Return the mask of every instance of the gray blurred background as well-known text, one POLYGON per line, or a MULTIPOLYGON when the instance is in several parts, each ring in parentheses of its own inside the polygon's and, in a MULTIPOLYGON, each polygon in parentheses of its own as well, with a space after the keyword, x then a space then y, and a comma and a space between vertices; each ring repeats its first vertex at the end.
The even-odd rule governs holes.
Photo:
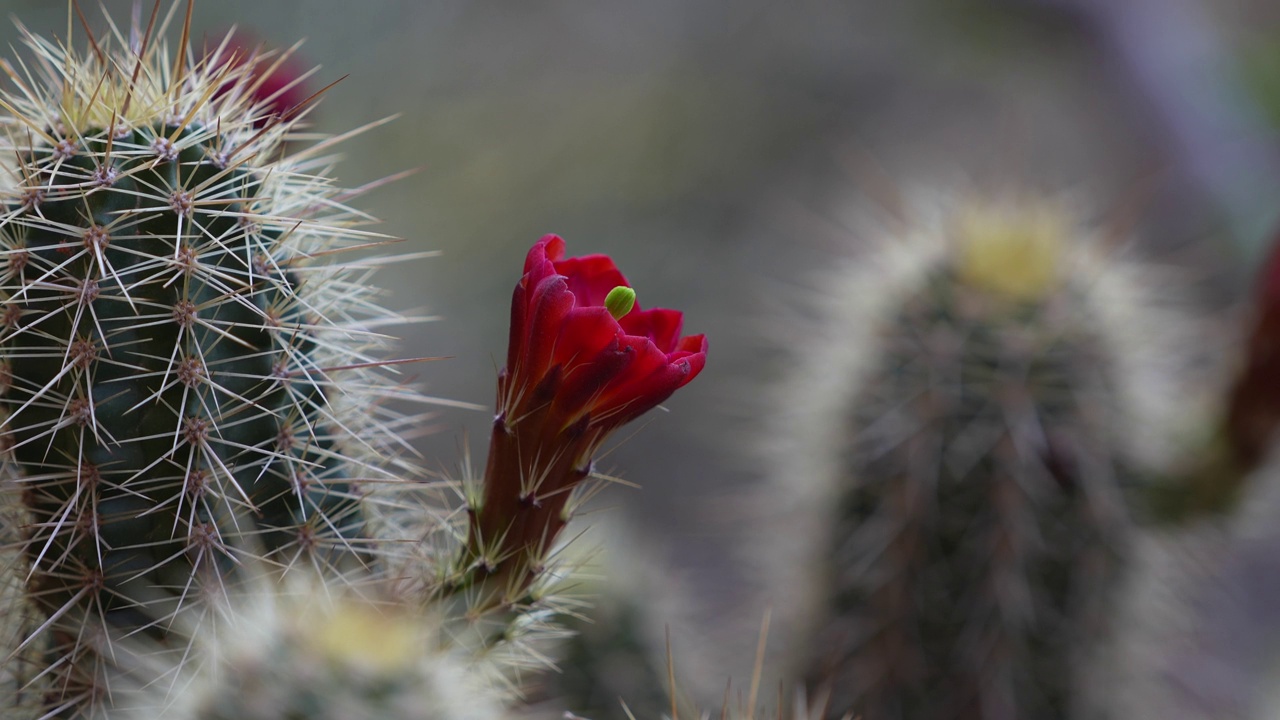
MULTIPOLYGON (((630 518, 713 603, 733 603, 737 587, 728 549, 733 544, 734 502, 759 479, 745 447, 756 440, 751 399, 786 367, 771 335, 777 308, 804 294, 813 272, 859 248, 848 209, 890 186, 972 179, 980 183, 1077 191, 1104 215, 1136 206, 1138 246, 1151 257, 1198 271, 1209 303, 1226 310, 1238 301, 1276 220, 1280 187, 1280 4, 1270 0, 647 0, 643 2, 332 0, 204 0, 195 7, 196 37, 239 25, 274 47, 307 38, 299 57, 320 67, 314 89, 345 75, 313 116, 320 130, 337 132, 396 113, 399 120, 347 143, 339 180, 350 187, 412 167, 423 171, 369 196, 361 204, 413 250, 440 250, 440 257, 391 267, 381 276, 393 308, 423 308, 440 321, 404 329, 404 355, 448 355, 451 359, 417 367, 430 393, 488 406, 505 349, 510 292, 527 248, 545 232, 564 235, 571 254, 609 252, 638 289, 640 303, 683 309, 688 332, 705 332, 711 341, 707 371, 603 460, 644 489, 611 488, 599 503, 630 518)), ((463 444, 482 462, 489 412, 445 410, 438 417, 439 431, 420 445, 429 466, 453 471, 463 444)), ((39 33, 62 33, 67 5, 47 0, 5 0, 3 7, 39 33)), ((127 17, 130 0, 104 2, 115 17, 127 17)), ((97 28, 102 15, 91 0, 84 7, 97 28)), ((6 23, 0 36, 9 45, 18 34, 6 23)))

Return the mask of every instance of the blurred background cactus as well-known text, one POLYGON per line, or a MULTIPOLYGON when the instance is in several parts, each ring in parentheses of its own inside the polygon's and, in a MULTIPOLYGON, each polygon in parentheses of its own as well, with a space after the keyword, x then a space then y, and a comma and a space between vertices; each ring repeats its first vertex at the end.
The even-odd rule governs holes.
MULTIPOLYGON (((807 546, 787 559, 809 568, 809 579, 790 574, 773 596, 783 598, 787 582, 813 585, 808 601, 786 611, 805 632, 796 666, 814 691, 830 690, 833 710, 868 718, 1093 717, 1087 672, 1104 646, 1115 582, 1128 553, 1132 523, 1126 493, 1146 480, 1135 463, 1172 448, 1168 393, 1180 385, 1169 373, 1179 355, 1168 311, 1154 304, 1151 280, 1085 228, 1065 201, 1022 193, 990 197, 913 197, 873 250, 832 275, 822 298, 829 310, 803 366, 778 392, 794 404, 778 416, 777 433, 792 440, 773 464, 776 495, 805 503, 797 512, 812 523, 807 546)), ((1195 410, 1188 394, 1180 410, 1195 410)))
POLYGON ((583 538, 568 548, 570 553, 585 555, 574 575, 573 590, 584 606, 562 620, 571 635, 555 650, 556 671, 540 675, 531 691, 533 709, 562 710, 593 720, 625 720, 629 717, 657 718, 672 712, 673 681, 677 715, 697 716, 697 706, 687 687, 695 674, 712 674, 721 682, 718 669, 708 668, 707 639, 701 636, 696 602, 688 596, 687 579, 675 575, 661 545, 640 545, 635 530, 619 519, 594 525, 581 521, 583 538))

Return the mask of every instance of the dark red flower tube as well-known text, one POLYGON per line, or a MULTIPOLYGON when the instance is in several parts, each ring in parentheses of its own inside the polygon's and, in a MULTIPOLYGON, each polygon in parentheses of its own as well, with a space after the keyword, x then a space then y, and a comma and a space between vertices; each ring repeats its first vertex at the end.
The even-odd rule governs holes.
POLYGON ((666 309, 641 310, 629 285, 610 258, 601 254, 564 259, 565 243, 559 236, 547 235, 531 248, 513 295, 508 357, 498 381, 498 411, 494 423, 482 501, 473 516, 469 540, 470 556, 490 568, 516 556, 527 571, 535 567, 567 521, 566 505, 573 489, 590 474, 591 457, 611 432, 657 406, 699 374, 705 363, 707 343, 703 335, 681 337, 682 312, 666 309))
POLYGON ((1277 242, 1261 274, 1256 296, 1255 319, 1246 347, 1246 362, 1231 391, 1228 401, 1225 432, 1241 470, 1250 471, 1263 460, 1273 441, 1276 429, 1280 424, 1280 237, 1277 242))

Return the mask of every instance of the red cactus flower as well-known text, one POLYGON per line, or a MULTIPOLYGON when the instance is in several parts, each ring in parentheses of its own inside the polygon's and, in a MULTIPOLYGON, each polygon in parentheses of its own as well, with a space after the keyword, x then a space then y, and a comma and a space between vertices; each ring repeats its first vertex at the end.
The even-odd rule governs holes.
POLYGON ((548 234, 531 249, 513 299, 511 333, 502 399, 504 411, 519 408, 523 391, 550 382, 559 386, 552 403, 557 417, 567 425, 589 416, 591 425, 604 434, 648 411, 696 376, 705 364, 706 340, 702 335, 681 338, 682 312, 665 309, 642 310, 635 302, 617 319, 605 301, 615 289, 631 287, 610 258, 601 254, 563 260, 564 240, 548 234))
MULTIPOLYGON (((255 124, 260 127, 274 117, 283 117, 303 104, 309 98, 309 91, 304 81, 312 72, 291 52, 266 54, 265 46, 245 30, 236 30, 223 42, 207 49, 206 54, 218 69, 230 64, 234 70, 249 68, 242 79, 236 83, 247 86, 239 92, 247 92, 253 103, 261 105, 265 113, 255 124)), ((230 83, 217 92, 218 98, 230 92, 232 88, 230 83)))
POLYGON ((527 255, 523 275, 514 291, 507 363, 498 378, 498 414, 495 418, 482 502, 472 526, 471 540, 474 556, 494 565, 506 556, 524 553, 526 561, 535 563, 567 521, 564 511, 571 490, 589 474, 591 457, 611 432, 657 406, 699 374, 705 363, 707 343, 703 335, 681 337, 682 312, 666 309, 641 310, 629 285, 608 256, 598 255, 564 259, 564 240, 549 234, 536 243, 527 255))

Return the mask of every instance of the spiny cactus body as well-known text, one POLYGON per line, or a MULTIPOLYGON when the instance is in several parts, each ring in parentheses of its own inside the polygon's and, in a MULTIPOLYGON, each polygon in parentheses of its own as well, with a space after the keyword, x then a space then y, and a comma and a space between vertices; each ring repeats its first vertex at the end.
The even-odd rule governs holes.
POLYGON ((815 367, 791 387, 798 417, 787 431, 798 438, 778 471, 778 483, 811 487, 794 490, 820 529, 811 536, 809 567, 819 580, 805 608, 820 620, 811 623, 801 668, 813 688, 830 688, 832 712, 852 711, 868 720, 1090 716, 1080 674, 1103 631, 1099 612, 1123 555, 1129 522, 1123 487, 1132 476, 1124 462, 1136 457, 1133 392, 1151 389, 1153 369, 1128 356, 1130 340, 1116 331, 1148 335, 1154 327, 1123 327, 1134 316, 1132 272, 1098 261, 1088 238, 1076 238, 1065 211, 1036 200, 981 205, 943 203, 939 211, 881 248, 882 255, 831 292, 837 303, 826 321, 830 348, 816 352, 815 367))
POLYGON ((328 179, 327 140, 290 155, 283 148, 301 113, 279 117, 268 112, 272 98, 257 94, 270 54, 232 58, 224 42, 201 59, 183 44, 173 56, 162 38, 176 5, 166 18, 125 34, 114 27, 82 52, 27 34, 33 59, 20 62, 2 96, 7 185, 0 222, 0 403, 9 458, 3 483, 24 509, 18 558, 6 571, 20 575, 45 622, 23 644, 45 643, 49 672, 43 676, 51 709, 71 714, 106 697, 100 655, 89 640, 96 625, 160 635, 178 611, 225 593, 245 555, 256 554, 281 567, 304 564, 332 572, 360 564, 362 481, 377 478, 396 439, 394 420, 377 406, 384 397, 408 395, 375 371, 384 338, 372 328, 397 318, 377 305, 367 281, 370 263, 341 264, 320 260, 378 237, 355 228, 369 219, 342 204, 348 196, 328 179))

